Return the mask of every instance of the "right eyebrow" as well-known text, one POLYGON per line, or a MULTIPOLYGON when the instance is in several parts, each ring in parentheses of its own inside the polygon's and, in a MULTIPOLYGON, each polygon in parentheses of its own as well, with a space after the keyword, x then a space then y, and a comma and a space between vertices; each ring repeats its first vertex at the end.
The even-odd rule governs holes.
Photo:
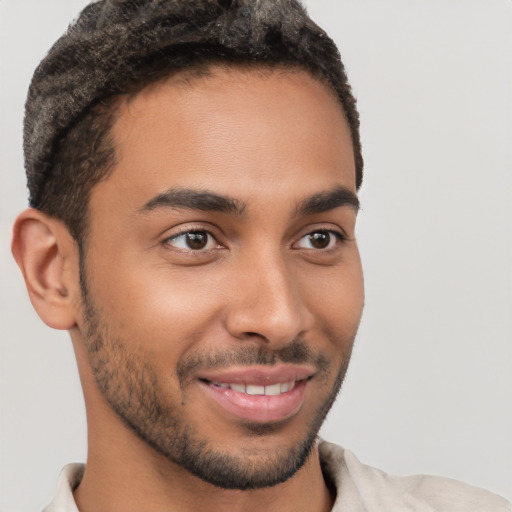
POLYGON ((145 203, 143 207, 139 209, 140 214, 156 210, 161 208, 186 209, 204 211, 212 211, 233 214, 239 216, 243 214, 246 204, 237 199, 221 195, 205 190, 171 188, 166 191, 157 195, 145 203))

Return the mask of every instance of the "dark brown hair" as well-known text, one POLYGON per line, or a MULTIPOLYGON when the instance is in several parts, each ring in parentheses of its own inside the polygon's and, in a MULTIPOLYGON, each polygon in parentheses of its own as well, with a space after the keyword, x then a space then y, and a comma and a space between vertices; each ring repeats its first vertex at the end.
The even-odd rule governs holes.
POLYGON ((115 162, 115 150, 110 135, 119 95, 130 94, 173 73, 194 69, 201 72, 216 64, 232 66, 303 69, 323 81, 337 96, 346 116, 351 132, 356 170, 356 187, 361 187, 363 164, 359 132, 359 118, 356 106, 339 53, 333 41, 308 16, 305 10, 297 0, 103 0, 87 5, 77 20, 55 44, 35 72, 27 97, 24 133, 25 162, 31 206, 63 220, 76 240, 81 241, 87 225, 87 204, 91 188, 108 174, 115 162))

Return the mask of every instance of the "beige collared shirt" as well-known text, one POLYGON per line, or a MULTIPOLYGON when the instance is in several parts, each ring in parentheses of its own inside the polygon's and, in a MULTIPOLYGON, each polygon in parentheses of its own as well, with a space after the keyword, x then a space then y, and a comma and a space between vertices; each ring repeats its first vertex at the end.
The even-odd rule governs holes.
MULTIPOLYGON (((326 477, 335 485, 337 496, 332 512, 512 512, 512 505, 502 498, 487 491, 450 479, 433 476, 419 475, 404 477, 391 476, 379 470, 363 464, 349 451, 333 444, 322 441, 319 446, 322 467, 326 477)), ((84 464, 71 464, 64 467, 59 478, 57 495, 49 506, 42 512, 78 512, 73 496, 73 491, 80 482, 85 468, 84 464)))

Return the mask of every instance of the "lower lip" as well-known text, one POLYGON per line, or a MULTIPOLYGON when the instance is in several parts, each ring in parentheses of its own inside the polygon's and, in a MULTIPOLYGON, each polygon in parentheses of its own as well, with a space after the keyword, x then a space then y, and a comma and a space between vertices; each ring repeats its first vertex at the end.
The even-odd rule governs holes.
POLYGON ((252 395, 217 386, 210 383, 204 383, 204 387, 209 391, 211 397, 225 410, 241 419, 259 423, 275 422, 284 420, 292 416, 298 412, 302 406, 304 398, 307 381, 298 381, 293 389, 289 391, 276 396, 258 395, 252 395))

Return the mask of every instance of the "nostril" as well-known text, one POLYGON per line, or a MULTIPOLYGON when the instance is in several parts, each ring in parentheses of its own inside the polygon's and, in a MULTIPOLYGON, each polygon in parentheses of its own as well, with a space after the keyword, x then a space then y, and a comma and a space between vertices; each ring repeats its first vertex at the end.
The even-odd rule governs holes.
POLYGON ((247 331, 242 333, 242 335, 238 338, 246 340, 258 340, 269 341, 266 336, 260 333, 251 331, 247 331))

